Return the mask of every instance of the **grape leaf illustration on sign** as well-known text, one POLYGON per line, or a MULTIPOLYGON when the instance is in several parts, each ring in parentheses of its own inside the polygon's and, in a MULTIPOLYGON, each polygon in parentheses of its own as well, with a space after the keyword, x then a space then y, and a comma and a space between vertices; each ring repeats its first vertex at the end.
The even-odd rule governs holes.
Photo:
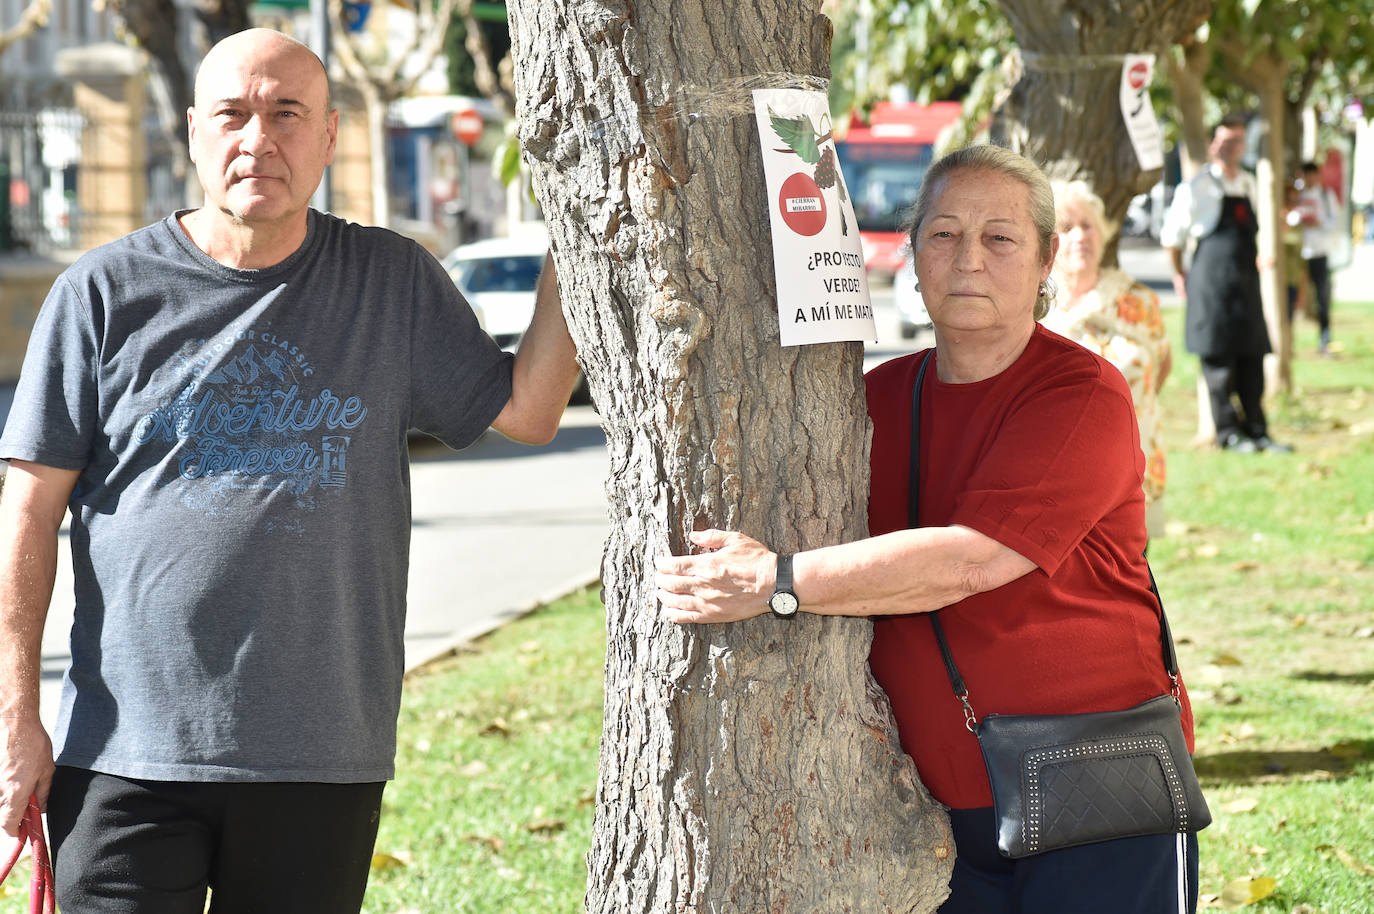
MULTIPOLYGON (((796 154, 805 164, 815 166, 810 178, 823 190, 834 187, 841 203, 848 201, 847 189, 841 172, 838 167, 833 135, 833 130, 820 127, 808 116, 784 117, 769 107, 769 120, 773 130, 787 148, 778 152, 789 151, 796 154)), ((841 234, 847 236, 849 229, 844 210, 840 207, 841 234)), ((824 114, 824 121, 829 122, 829 114, 824 114)))

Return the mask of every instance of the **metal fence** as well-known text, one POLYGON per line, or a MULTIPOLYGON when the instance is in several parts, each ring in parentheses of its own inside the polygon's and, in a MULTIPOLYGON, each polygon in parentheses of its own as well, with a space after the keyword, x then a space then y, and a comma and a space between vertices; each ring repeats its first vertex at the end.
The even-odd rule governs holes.
MULTIPOLYGON (((0 111, 0 251, 26 251, 38 254, 80 247, 83 214, 78 194, 83 144, 98 144, 103 141, 95 121, 73 107, 53 107, 32 111, 0 111)), ((153 222, 181 204, 184 190, 172 167, 174 155, 185 156, 179 149, 174 152, 164 136, 150 126, 148 140, 147 198, 143 202, 145 221, 153 222)))
POLYGON ((80 112, 69 108, 50 108, 32 112, 0 112, 0 186, 7 191, 0 195, 0 250, 29 250, 36 253, 74 246, 80 217, 76 205, 76 181, 85 121, 80 112))

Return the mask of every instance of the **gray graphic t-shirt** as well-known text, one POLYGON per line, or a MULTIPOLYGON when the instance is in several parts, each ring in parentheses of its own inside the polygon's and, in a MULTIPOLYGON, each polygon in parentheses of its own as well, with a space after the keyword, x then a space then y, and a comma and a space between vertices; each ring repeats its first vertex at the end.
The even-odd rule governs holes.
POLYGON ((0 449, 0 456, 82 471, 71 502, 76 611, 56 737, 58 763, 146 779, 360 782, 391 778, 401 683, 410 515, 406 430, 417 427, 458 448, 476 440, 510 398, 511 360, 491 342, 439 264, 415 243, 385 230, 361 227, 312 211, 307 240, 288 260, 268 269, 244 272, 219 265, 190 243, 174 216, 85 255, 58 279, 40 313, 0 449))

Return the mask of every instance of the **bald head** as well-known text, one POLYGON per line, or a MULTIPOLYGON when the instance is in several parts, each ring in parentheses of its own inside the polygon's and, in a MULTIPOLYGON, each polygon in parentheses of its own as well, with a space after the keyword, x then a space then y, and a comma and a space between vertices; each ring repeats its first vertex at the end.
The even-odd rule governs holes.
POLYGON ((210 49, 197 72, 194 105, 187 111, 190 154, 206 197, 204 206, 182 218, 183 226, 200 248, 229 266, 255 269, 278 262, 297 248, 306 235, 309 203, 334 155, 339 113, 330 109, 327 75, 318 57, 302 44, 272 29, 251 29, 228 37, 210 49))
POLYGON ((305 78, 307 84, 299 87, 314 90, 317 83, 323 90, 323 112, 332 111, 332 101, 325 67, 317 55, 304 44, 278 31, 265 28, 254 28, 230 35, 214 45, 201 61, 196 73, 194 102, 197 107, 204 108, 218 98, 214 91, 215 80, 227 72, 249 73, 258 72, 279 76, 292 73, 305 78))

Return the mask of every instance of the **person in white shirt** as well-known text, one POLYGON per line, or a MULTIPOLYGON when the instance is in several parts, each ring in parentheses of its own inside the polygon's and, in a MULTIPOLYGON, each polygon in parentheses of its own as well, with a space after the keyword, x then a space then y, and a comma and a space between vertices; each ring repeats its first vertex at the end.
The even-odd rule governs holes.
POLYGON ((1262 404, 1264 385, 1263 357, 1271 351, 1261 300, 1257 242, 1256 189, 1254 178, 1239 167, 1245 147, 1245 118, 1231 114, 1214 128, 1207 167, 1177 189, 1161 231, 1161 241, 1171 260, 1175 292, 1186 302, 1186 349, 1200 357, 1202 375, 1207 386, 1220 448, 1245 453, 1292 450, 1270 439, 1262 404), (1184 252, 1190 240, 1196 243, 1190 268, 1185 269, 1184 252))
POLYGON ((1302 167, 1301 188, 1298 201, 1298 211, 1303 231, 1302 254, 1311 282, 1315 307, 1313 313, 1320 330, 1319 353, 1324 356, 1329 354, 1330 335, 1330 306, 1331 290, 1328 258, 1337 224, 1339 208, 1333 192, 1322 184, 1319 167, 1313 162, 1305 162, 1302 167))

